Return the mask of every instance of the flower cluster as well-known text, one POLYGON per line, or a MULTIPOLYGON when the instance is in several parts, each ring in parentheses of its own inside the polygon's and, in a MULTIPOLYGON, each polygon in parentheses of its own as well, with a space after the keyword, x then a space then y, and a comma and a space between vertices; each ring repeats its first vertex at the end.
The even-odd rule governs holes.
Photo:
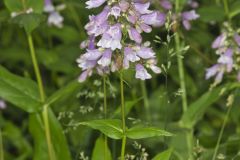
MULTIPOLYGON (((191 28, 191 24, 190 22, 199 18, 200 16, 195 12, 197 11, 193 10, 199 6, 197 2, 192 0, 188 0, 188 3, 187 3, 190 8, 193 8, 189 11, 184 11, 181 13, 174 13, 172 17, 171 17, 173 21, 180 21, 185 29, 188 30, 192 29, 191 28)), ((172 3, 168 0, 160 0, 160 4, 163 9, 167 11, 171 10, 173 7, 172 3)))
POLYGON ((63 22, 64 18, 60 15, 59 11, 63 10, 65 7, 65 5, 60 5, 55 7, 52 2, 52 0, 45 0, 44 11, 45 12, 49 14, 48 17, 48 25, 51 26, 55 26, 59 28, 62 28, 63 24, 63 22))
POLYGON ((217 61, 217 64, 215 64, 211 67, 207 69, 206 75, 206 79, 208 79, 212 77, 215 77, 215 83, 219 83, 222 81, 224 73, 229 73, 233 71, 237 71, 237 78, 239 82, 240 80, 240 63, 239 65, 240 59, 240 36, 236 31, 235 33, 232 29, 228 30, 224 30, 214 41, 212 44, 212 48, 216 50, 216 53, 219 57, 217 61))
POLYGON ((85 28, 89 37, 89 39, 81 43, 81 48, 86 49, 86 53, 83 54, 77 59, 78 65, 83 71, 79 78, 79 82, 85 81, 87 77, 91 76, 94 69, 96 69, 97 73, 100 75, 106 74, 124 69, 129 69, 133 64, 136 71, 135 77, 142 80, 149 79, 152 77, 148 72, 146 68, 148 68, 157 73, 161 72, 160 68, 156 66, 157 62, 155 53, 150 46, 150 42, 145 42, 144 44, 141 34, 144 32, 149 33, 152 31, 152 27, 156 27, 164 25, 165 21, 165 14, 158 11, 149 10, 150 2, 144 2, 141 0, 135 0, 131 1, 125 0, 90 0, 86 2, 88 9, 100 7, 102 4, 108 3, 98 15, 93 15, 89 17, 90 22, 86 24, 85 28))

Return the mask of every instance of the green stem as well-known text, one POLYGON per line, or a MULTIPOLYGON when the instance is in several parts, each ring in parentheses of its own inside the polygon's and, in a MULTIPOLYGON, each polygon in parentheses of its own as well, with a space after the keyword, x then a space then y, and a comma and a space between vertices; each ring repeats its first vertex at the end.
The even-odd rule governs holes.
POLYGON ((141 88, 143 97, 145 110, 146 112, 146 117, 149 122, 151 121, 150 110, 149 106, 149 102, 147 92, 146 85, 145 81, 141 81, 141 88))
POLYGON ((43 102, 45 101, 45 97, 43 85, 40 72, 37 60, 35 51, 33 42, 32 37, 31 35, 28 35, 28 41, 31 55, 32 61, 34 68, 35 73, 38 85, 40 96, 41 101, 43 102))
POLYGON ((231 20, 230 14, 229 13, 228 0, 223 0, 224 7, 225 13, 226 14, 229 21, 231 20))
POLYGON ((125 151, 126 141, 126 137, 124 134, 122 141, 121 155, 121 160, 125 160, 125 151))
POLYGON ((49 123, 48 110, 48 106, 46 105, 43 106, 43 110, 42 114, 45 128, 45 133, 47 141, 48 147, 49 156, 50 160, 56 160, 56 159, 53 147, 51 142, 51 138, 50 129, 49 123))
POLYGON ((126 130, 125 117, 125 106, 124 95, 124 91, 123 78, 123 74, 121 70, 120 73, 120 83, 121 99, 121 109, 122 121, 122 125, 123 135, 124 135, 122 139, 122 143, 121 154, 121 160, 124 160, 125 158, 125 152, 126 138, 125 134, 126 130))
POLYGON ((179 74, 180 81, 180 85, 182 93, 181 95, 182 97, 182 102, 183 112, 185 113, 187 110, 187 98, 186 87, 185 82, 184 69, 183 60, 182 56, 180 52, 181 48, 180 43, 180 38, 178 32, 176 32, 175 35, 176 50, 178 54, 177 55, 178 70, 179 74))
MULTIPOLYGON (((183 112, 184 114, 186 112, 188 107, 187 96, 185 80, 184 69, 183 59, 180 50, 181 52, 181 48, 180 37, 178 31, 178 27, 175 33, 175 39, 177 55, 178 71, 179 73, 180 85, 182 93, 181 96, 182 100, 182 104, 183 112)), ((186 137, 187 144, 188 148, 188 158, 189 160, 193 160, 194 159, 193 156, 193 131, 191 128, 190 131, 187 132, 186 137)), ((176 4, 175 9, 177 13, 180 12, 180 1, 178 0, 176 0, 176 4)), ((178 26, 178 24, 176 25, 178 26)))
POLYGON ((228 120, 229 114, 230 116, 231 108, 233 107, 229 106, 227 113, 225 116, 221 129, 219 134, 216 146, 214 152, 212 160, 215 160, 217 155, 220 144, 223 134, 226 124, 228 120))
MULTIPOLYGON (((106 82, 106 76, 103 76, 103 84, 104 98, 104 117, 106 120, 107 116, 107 97, 106 82)), ((106 159, 107 155, 106 157, 107 153, 107 137, 108 136, 104 135, 104 159, 106 160, 107 158, 106 159)))
POLYGON ((4 160, 4 156, 3 143, 2 135, 1 128, 0 129, 0 160, 4 160))
MULTIPOLYGON (((37 60, 34 46, 31 34, 28 35, 28 40, 31 56, 34 69, 35 75, 37 80, 40 96, 40 98, 41 102, 45 102, 45 96, 43 84, 39 68, 38 62, 37 60)), ((48 118, 48 106, 43 106, 43 110, 42 114, 44 123, 45 133, 47 141, 48 151, 50 160, 55 160, 54 149, 53 151, 51 140, 50 130, 48 118)))

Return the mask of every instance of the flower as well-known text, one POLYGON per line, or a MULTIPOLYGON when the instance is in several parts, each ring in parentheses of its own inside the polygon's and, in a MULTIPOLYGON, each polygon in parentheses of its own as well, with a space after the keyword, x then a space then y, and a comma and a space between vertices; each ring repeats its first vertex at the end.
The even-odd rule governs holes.
POLYGON ((65 7, 65 5, 53 6, 52 1, 50 0, 45 0, 44 12, 48 13, 49 14, 48 19, 48 25, 51 26, 57 26, 55 27, 61 28, 63 27, 63 23, 64 19, 60 14, 59 11, 64 9, 65 7))
POLYGON ((212 77, 215 77, 215 81, 216 83, 220 83, 222 81, 224 74, 228 73, 229 74, 235 71, 234 73, 237 73, 236 78, 239 82, 240 78, 240 68, 238 60, 240 58, 239 56, 240 36, 236 33, 232 32, 235 31, 230 27, 232 26, 229 26, 225 29, 224 29, 222 33, 214 40, 212 44, 212 48, 215 49, 215 53, 219 56, 216 64, 206 70, 206 76, 205 74, 206 79, 208 79, 212 77))
POLYGON ((194 11, 196 10, 192 10, 190 11, 186 11, 182 13, 182 21, 183 25, 186 30, 190 30, 191 28, 191 26, 190 21, 198 19, 200 16, 194 11))
POLYGON ((5 109, 7 106, 5 102, 6 101, 4 101, 0 99, 0 109, 5 109))
POLYGON ((92 8, 96 8, 100 6, 107 1, 105 0, 90 0, 86 2, 87 6, 86 8, 91 9, 92 8))
POLYGON ((136 72, 135 77, 138 79, 144 80, 149 79, 153 78, 152 77, 147 71, 144 67, 143 65, 139 64, 137 64, 136 67, 136 72))
MULTIPOLYGON (((130 2, 124 0, 112 1, 107 3, 99 14, 89 16, 89 21, 85 26, 89 38, 81 43, 80 47, 87 50, 77 60, 78 66, 83 70, 78 80, 83 83, 92 74, 95 69, 99 75, 109 74, 109 73, 124 69, 129 69, 131 65, 134 65, 136 70, 136 78, 143 80, 150 79, 152 76, 146 71, 149 69, 158 74, 162 71, 157 65, 157 61, 155 53, 151 47, 142 44, 143 40, 141 33, 144 32, 149 33, 152 31, 152 27, 164 25, 166 17, 164 13, 157 11, 150 10, 150 2, 146 2, 141 0, 135 0, 130 2)), ((107 0, 90 0, 86 2, 88 8, 97 8, 104 4, 107 0)))

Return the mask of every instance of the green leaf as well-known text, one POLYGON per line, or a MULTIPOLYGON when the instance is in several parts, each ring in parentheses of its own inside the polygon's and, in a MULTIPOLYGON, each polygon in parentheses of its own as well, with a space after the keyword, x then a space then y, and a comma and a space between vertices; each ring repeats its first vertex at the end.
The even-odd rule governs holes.
POLYGON ((24 28, 27 34, 29 34, 40 25, 40 24, 43 20, 44 22, 45 16, 42 15, 37 13, 31 13, 27 14, 21 14, 15 17, 10 20, 13 23, 15 23, 19 25, 19 26, 24 28))
MULTIPOLYGON (((134 106, 135 105, 143 98, 139 98, 131 101, 126 101, 125 104, 125 115, 126 117, 134 106)), ((119 106, 115 112, 114 112, 112 117, 117 117, 122 115, 120 115, 121 113, 121 106, 119 106)))
POLYGON ((206 7, 201 7, 198 11, 198 12, 200 15, 201 20, 203 20, 204 22, 219 21, 217 22, 222 21, 223 21, 225 16, 225 12, 224 14, 222 7, 214 6, 208 6, 206 7))
POLYGON ((236 2, 232 4, 230 8, 231 8, 230 11, 229 16, 230 14, 231 19, 232 18, 237 15, 240 14, 240 1, 236 1, 236 2))
POLYGON ((160 153, 153 158, 152 160, 170 160, 171 155, 172 153, 172 149, 169 149, 165 151, 161 153, 160 153))
POLYGON ((84 125, 100 131, 107 136, 113 139, 121 139, 123 136, 123 132, 121 128, 121 121, 116 119, 108 119, 106 120, 95 120, 84 122, 79 123, 79 125, 84 125))
POLYGON ((222 96, 221 91, 226 91, 239 87, 240 84, 238 83, 232 83, 234 84, 229 84, 215 88, 210 91, 209 91, 204 94, 197 100, 190 105, 186 113, 184 113, 181 119, 181 125, 188 128, 191 128, 201 119, 207 108, 215 102, 222 96))
MULTIPOLYGON (((34 160, 41 160, 48 159, 48 153, 46 140, 43 122, 41 118, 41 114, 35 113, 37 114, 31 114, 30 117, 29 124, 29 128, 34 140, 34 160)), ((62 159, 67 160, 71 160, 71 158, 69 150, 66 139, 61 126, 57 119, 51 110, 50 108, 48 112, 49 114, 49 120, 50 128, 51 140, 53 145, 56 158, 58 160, 62 159)))
POLYGON ((46 104, 49 105, 53 103, 59 99, 60 99, 64 96, 69 94, 75 91, 75 90, 79 90, 82 86, 81 83, 78 82, 78 81, 74 81, 70 83, 64 87, 55 92, 54 94, 50 96, 51 97, 47 99, 46 104))
POLYGON ((4 2, 7 8, 10 12, 23 12, 25 10, 32 8, 35 13, 41 13, 43 9, 44 3, 44 1, 42 0, 23 0, 25 1, 21 0, 4 0, 4 2))
POLYGON ((39 95, 37 86, 32 80, 18 76, 15 75, 6 70, 4 67, 0 66, 0 97, 10 102, 25 111, 31 113, 39 111, 41 108, 42 104, 39 100, 39 95))
POLYGON ((107 145, 106 151, 104 151, 105 146, 105 142, 103 137, 102 136, 100 137, 96 140, 92 156, 92 160, 112 160, 111 153, 107 145), (106 154, 105 156, 103 155, 106 154))
POLYGON ((163 136, 172 136, 172 134, 168 132, 155 127, 135 127, 128 129, 126 132, 126 136, 131 139, 141 139, 154 137, 163 136))

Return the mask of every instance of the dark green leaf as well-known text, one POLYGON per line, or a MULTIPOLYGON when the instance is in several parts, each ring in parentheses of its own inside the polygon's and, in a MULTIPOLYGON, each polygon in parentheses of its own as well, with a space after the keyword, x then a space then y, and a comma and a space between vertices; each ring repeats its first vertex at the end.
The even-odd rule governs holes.
POLYGON ((24 12, 22 11, 27 10, 31 8, 32 8, 35 13, 41 13, 43 9, 44 3, 44 1, 42 0, 23 0, 25 1, 21 0, 4 0, 4 2, 6 6, 10 12, 24 12))
POLYGON ((92 160, 112 160, 111 155, 111 153, 107 145, 106 151, 104 150, 105 148, 105 142, 103 137, 102 136, 100 137, 96 140, 92 156, 92 160), (105 153, 105 157, 104 155, 105 153))
MULTIPOLYGON (((31 116, 30 114, 30 119, 29 123, 30 131, 34 139, 34 147, 35 145, 34 152, 34 160, 43 160, 48 159, 48 153, 46 140, 45 133, 44 125, 41 116, 41 114, 32 114, 31 116)), ((57 119, 51 110, 51 109, 48 110, 49 114, 49 119, 51 139, 54 149, 55 155, 57 160, 63 159, 64 160, 71 160, 71 158, 69 150, 65 136, 63 132, 63 130, 57 119)))
POLYGON ((215 88, 202 95, 200 98, 190 105, 186 113, 184 113, 181 119, 181 125, 188 128, 192 128, 201 118, 205 112, 207 108, 215 102, 222 96, 221 91, 225 91, 233 89, 237 87, 239 87, 239 83, 234 83, 232 84, 215 88))
POLYGON ((19 26, 24 28, 27 33, 28 34, 29 34, 40 25, 40 24, 45 18, 46 17, 42 15, 37 13, 30 13, 28 14, 21 14, 11 19, 11 22, 14 23, 18 24, 19 26))
POLYGON ((172 149, 169 149, 165 151, 161 153, 160 153, 153 158, 152 160, 170 160, 171 155, 172 153, 172 149))
POLYGON ((107 136, 113 139, 121 139, 123 136, 123 132, 121 128, 121 121, 116 119, 109 119, 105 120, 94 120, 86 122, 82 122, 78 124, 88 126, 92 128, 100 131, 107 136))
POLYGON ((236 2, 232 4, 230 11, 230 13, 229 13, 231 18, 232 18, 237 15, 240 14, 240 1, 236 1, 236 2))
POLYGON ((154 137, 163 136, 172 136, 172 134, 168 132, 155 127, 133 127, 135 128, 131 128, 126 131, 126 134, 128 138, 135 139, 141 139, 154 137))
POLYGON ((39 111, 40 110, 42 105, 39 100, 39 95, 37 86, 32 80, 25 78, 20 77, 13 74, 6 70, 4 67, 0 66, 0 97, 8 101, 27 112, 31 112, 30 113, 39 111))
POLYGON ((225 16, 225 14, 222 7, 214 6, 209 6, 205 7, 201 7, 198 11, 198 12, 200 15, 200 19, 204 21, 204 22, 219 21, 223 21, 225 16))

